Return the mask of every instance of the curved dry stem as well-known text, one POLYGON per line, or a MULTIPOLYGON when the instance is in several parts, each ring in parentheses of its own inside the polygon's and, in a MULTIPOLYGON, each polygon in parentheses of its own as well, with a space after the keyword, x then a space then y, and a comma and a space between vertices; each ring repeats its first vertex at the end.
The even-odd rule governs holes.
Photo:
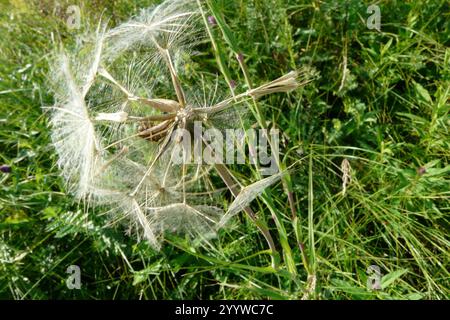
MULTIPOLYGON (((278 252, 275 246, 274 240, 270 233, 269 229, 258 221, 255 214, 251 208, 247 206, 243 209, 249 217, 255 224, 265 238, 272 253, 272 266, 277 269, 278 263, 278 252)), ((240 185, 237 180, 226 167, 225 165, 221 164, 216 164, 215 168, 219 175, 227 186, 230 191, 235 198, 239 195, 240 185)))

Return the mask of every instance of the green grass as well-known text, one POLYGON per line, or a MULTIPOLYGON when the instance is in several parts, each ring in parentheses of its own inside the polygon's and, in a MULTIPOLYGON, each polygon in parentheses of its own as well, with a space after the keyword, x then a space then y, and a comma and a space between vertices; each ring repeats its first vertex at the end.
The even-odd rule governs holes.
MULTIPOLYGON (((224 15, 220 25, 211 28, 211 37, 218 49, 214 51, 208 37, 192 58, 183 75, 185 81, 194 85, 199 76, 219 73, 225 81, 236 80, 238 92, 276 78, 293 69, 311 65, 319 74, 311 84, 288 95, 278 94, 248 104, 254 115, 253 124, 275 126, 283 132, 280 166, 293 168, 285 181, 267 190, 251 207, 270 228, 279 253, 277 270, 271 266, 271 256, 264 238, 250 219, 242 215, 210 242, 195 245, 187 240, 169 235, 160 253, 155 252, 147 245, 125 235, 125 227, 106 225, 106 218, 90 209, 85 215, 83 205, 71 201, 55 166, 56 154, 50 142, 46 116, 40 107, 53 104, 46 80, 47 56, 60 41, 68 46, 82 30, 67 30, 64 12, 68 5, 79 4, 82 10, 82 29, 102 16, 109 17, 111 26, 123 21, 154 1, 61 1, 59 12, 52 1, 11 1, 0 4, 0 163, 10 165, 13 172, 0 175, 0 299, 77 299, 84 298, 107 299, 270 299, 447 299, 450 293, 449 253, 450 139, 449 131, 450 65, 449 5, 447 1, 380 1, 382 32, 366 28, 368 2, 347 1, 257 0, 215 1, 214 13, 224 15), (82 290, 69 290, 66 286, 67 266, 80 265, 82 276, 82 290), (382 272, 381 291, 367 290, 367 267, 377 265, 382 272), (341 163, 348 159, 350 179, 343 194, 341 163), (238 50, 245 56, 245 65, 240 65, 234 57, 238 50), (289 190, 294 194, 292 204, 287 197, 289 190)), ((254 167, 236 165, 231 169, 244 185, 254 182, 258 177, 254 167)), ((229 203, 231 195, 223 193, 223 203, 229 203)), ((205 4, 205 15, 213 14, 205 4)))

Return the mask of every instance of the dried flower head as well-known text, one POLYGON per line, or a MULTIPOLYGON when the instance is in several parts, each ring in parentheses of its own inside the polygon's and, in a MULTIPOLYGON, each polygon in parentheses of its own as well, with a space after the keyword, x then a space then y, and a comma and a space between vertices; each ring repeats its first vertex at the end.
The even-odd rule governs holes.
MULTIPOLYGON (((70 51, 58 50, 52 62, 51 75, 55 103, 50 109, 53 143, 59 155, 58 164, 70 190, 78 197, 95 205, 108 207, 114 221, 123 221, 126 217, 139 231, 139 236, 145 238, 157 250, 160 246, 161 240, 166 232, 177 232, 198 238, 210 237, 232 216, 243 209, 268 186, 278 180, 280 175, 267 178, 243 189, 241 193, 233 192, 236 198, 226 213, 219 208, 213 192, 205 192, 211 167, 201 164, 190 165, 174 161, 182 137, 177 134, 179 129, 190 129, 194 121, 201 121, 208 127, 216 127, 217 119, 223 119, 238 105, 248 99, 254 99, 276 92, 287 92, 299 87, 299 72, 293 71, 273 81, 231 97, 221 93, 217 83, 208 85, 201 79, 199 88, 183 86, 178 72, 183 63, 183 53, 188 51, 205 35, 195 0, 167 0, 160 5, 143 11, 136 17, 110 30, 100 25, 94 34, 70 51), (172 92, 171 96, 160 96, 160 92, 172 92)), ((193 141, 201 145, 205 141, 193 141)))

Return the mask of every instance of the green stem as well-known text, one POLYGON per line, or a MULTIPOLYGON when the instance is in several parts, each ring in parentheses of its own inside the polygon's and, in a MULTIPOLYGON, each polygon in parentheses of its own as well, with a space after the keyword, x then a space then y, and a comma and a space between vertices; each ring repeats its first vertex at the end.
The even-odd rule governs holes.
MULTIPOLYGON (((289 246, 287 239, 287 233, 275 208, 270 199, 269 193, 264 192, 263 200, 270 210, 272 214, 272 218, 274 219, 280 237, 280 241, 283 248, 283 253, 288 269, 293 274, 297 274, 291 248, 289 246)), ((229 44, 237 59, 244 76, 247 86, 249 90, 254 89, 244 60, 237 50, 237 46, 232 40, 230 31, 221 17, 215 16, 218 14, 217 10, 213 10, 213 14, 218 22, 218 26, 229 44), (223 29, 227 27, 227 31, 223 29)), ((252 96, 253 106, 252 111, 259 125, 263 129, 267 129, 266 121, 255 98, 252 96)), ((295 207, 292 190, 288 190, 288 198, 290 205, 291 212, 293 217, 296 216, 295 207)), ((203 17, 210 37, 214 47, 217 49, 217 44, 211 32, 203 10, 201 8, 203 17)), ((267 130, 263 130, 271 150, 275 150, 273 143, 267 133, 267 130)), ((285 169, 283 164, 282 166, 277 155, 275 160, 280 170, 285 169)), ((286 182, 286 178, 282 178, 283 184, 285 190, 291 184, 286 182)), ((260 171, 257 163, 257 168, 256 173, 258 178, 261 178, 260 171)), ((213 5, 209 3, 210 9, 214 9, 213 5)))
POLYGON ((207 18, 204 11, 203 10, 200 0, 197 0, 198 6, 200 10, 207 32, 213 47, 213 52, 214 50, 216 60, 218 64, 220 70, 225 79, 230 90, 233 96, 234 96, 234 87, 231 80, 230 73, 226 65, 223 60, 223 54, 221 49, 219 45, 216 41, 214 37, 211 29, 207 20, 207 18))

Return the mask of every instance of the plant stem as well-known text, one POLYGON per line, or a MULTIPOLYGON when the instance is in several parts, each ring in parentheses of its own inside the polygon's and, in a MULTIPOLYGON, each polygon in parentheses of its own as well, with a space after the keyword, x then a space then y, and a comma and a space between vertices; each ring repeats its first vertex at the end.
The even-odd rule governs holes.
MULTIPOLYGON (((260 230, 267 242, 271 251, 272 261, 272 267, 276 269, 278 268, 278 257, 279 255, 277 251, 272 237, 266 225, 262 224, 257 218, 254 212, 250 207, 246 207, 244 210, 248 216, 255 224, 259 230, 260 230)), ((227 186, 231 192, 234 197, 238 196, 240 189, 239 184, 236 179, 226 167, 225 165, 221 164, 215 164, 215 168, 219 175, 227 186)))

